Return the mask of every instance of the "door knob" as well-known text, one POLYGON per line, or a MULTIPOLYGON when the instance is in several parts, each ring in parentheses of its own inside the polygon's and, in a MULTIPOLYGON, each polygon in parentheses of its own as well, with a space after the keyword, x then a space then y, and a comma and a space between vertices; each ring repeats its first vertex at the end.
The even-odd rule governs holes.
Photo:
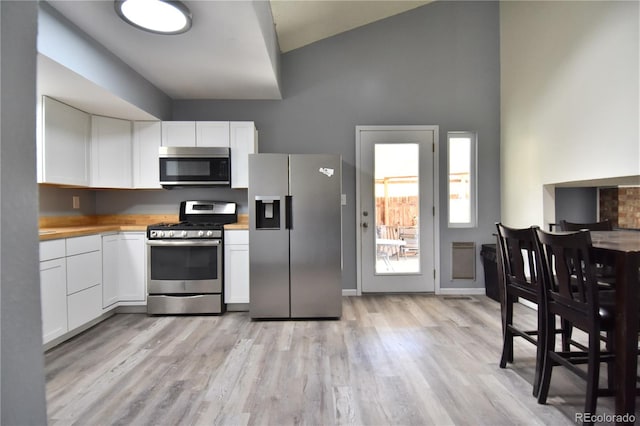
POLYGON ((367 217, 368 215, 368 211, 363 211, 363 216, 367 217))
POLYGON ((362 225, 363 228, 368 228, 368 224, 367 222, 363 222, 362 225))

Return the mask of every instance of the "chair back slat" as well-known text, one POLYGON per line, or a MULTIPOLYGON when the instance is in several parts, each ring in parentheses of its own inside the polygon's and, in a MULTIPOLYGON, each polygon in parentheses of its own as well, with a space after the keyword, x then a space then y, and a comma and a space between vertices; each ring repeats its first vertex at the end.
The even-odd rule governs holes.
POLYGON ((572 317, 577 314, 587 318, 591 322, 595 322, 598 314, 597 281, 595 275, 595 266, 591 253, 591 238, 588 231, 580 231, 568 234, 551 234, 538 230, 538 249, 540 260, 540 273, 543 274, 542 281, 549 301, 554 303, 553 310, 557 310, 559 314, 572 317))
POLYGON ((503 261, 503 271, 507 285, 514 285, 534 295, 538 292, 538 277, 536 265, 535 254, 536 236, 535 231, 536 227, 521 229, 510 228, 500 223, 497 224, 498 234, 498 240, 503 261))

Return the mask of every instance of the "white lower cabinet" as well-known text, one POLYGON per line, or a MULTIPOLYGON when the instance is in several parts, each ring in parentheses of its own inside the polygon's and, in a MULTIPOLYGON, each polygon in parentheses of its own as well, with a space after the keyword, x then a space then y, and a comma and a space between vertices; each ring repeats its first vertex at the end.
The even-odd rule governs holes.
POLYGON ((119 305, 143 305, 146 299, 146 241, 144 232, 121 232, 112 234, 94 235, 46 241, 40 242, 40 272, 43 343, 46 344, 86 324, 119 305))
POLYGON ((133 302, 138 305, 146 300, 146 234, 143 232, 124 232, 119 234, 118 281, 118 298, 119 302, 133 302))
POLYGON ((102 260, 103 264, 102 275, 102 307, 106 309, 114 304, 118 302, 118 285, 119 273, 118 269, 119 243, 119 234, 102 235, 102 260))
POLYGON ((224 278, 225 292, 225 303, 230 304, 245 304, 249 303, 249 230, 227 230, 224 235, 225 259, 225 274, 224 278))
POLYGON ((100 235, 91 235, 82 237, 68 238, 66 242, 67 296, 67 308, 68 326, 70 331, 102 315, 102 262, 101 239, 100 235))
POLYGON ((62 257, 58 259, 44 261, 40 262, 40 280, 41 296, 42 318, 43 343, 47 343, 52 340, 62 335, 68 331, 67 316, 66 268, 66 261, 64 257, 64 245, 63 247, 62 257))
POLYGON ((146 265, 145 261, 146 249, 145 232, 122 232, 117 234, 103 235, 102 240, 103 264, 103 308, 108 308, 116 303, 131 304, 138 305, 145 302, 146 296, 146 265))

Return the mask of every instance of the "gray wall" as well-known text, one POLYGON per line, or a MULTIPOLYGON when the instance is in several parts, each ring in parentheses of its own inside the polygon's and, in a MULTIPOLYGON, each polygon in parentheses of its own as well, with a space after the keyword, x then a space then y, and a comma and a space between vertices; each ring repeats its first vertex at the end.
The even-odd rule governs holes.
POLYGON ((0 37, 2 57, 0 75, 1 110, 0 151, 0 191, 2 203, 0 209, 0 251, 1 255, 0 306, 1 363, 0 374, 0 425, 46 425, 46 414, 42 341, 38 254, 35 120, 36 100, 36 44, 37 2, 0 1, 0 37))
POLYGON ((494 2, 436 2, 414 10, 292 51, 282 56, 283 101, 174 101, 173 120, 254 120, 260 133, 260 152, 317 153, 323 152, 343 155, 343 191, 348 197, 344 211, 344 288, 355 288, 356 277, 355 186, 355 125, 374 125, 427 124, 440 126, 440 193, 441 287, 483 287, 481 267, 476 281, 450 281, 451 241, 476 241, 479 253, 480 243, 493 242, 494 222, 499 221, 499 111, 499 39, 498 4, 494 2), (474 229, 446 229, 446 133, 458 130, 478 131, 478 152, 479 226, 474 229))
POLYGON ((597 221, 598 215, 598 201, 597 188, 587 187, 583 188, 555 188, 555 216, 557 222, 564 219, 571 222, 584 223, 588 223, 597 221))
POLYGON ((42 216, 57 216, 96 215, 96 192, 88 189, 64 188, 59 188, 51 186, 40 185, 39 192, 39 214, 42 216), (73 196, 78 196, 80 200, 80 209, 73 209, 73 196))

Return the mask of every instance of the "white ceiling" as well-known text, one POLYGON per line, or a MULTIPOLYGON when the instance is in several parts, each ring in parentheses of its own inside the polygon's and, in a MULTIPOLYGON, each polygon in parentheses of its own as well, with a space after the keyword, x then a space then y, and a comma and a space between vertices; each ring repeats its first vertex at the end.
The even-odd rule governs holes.
POLYGON ((270 0, 272 12, 281 51, 286 52, 309 44, 314 42, 405 11, 424 5, 432 0, 413 1, 399 0, 378 0, 374 1, 364 0, 347 1, 343 0, 270 0))
MULTIPOLYGON (((105 47, 172 99, 281 99, 277 73, 269 53, 268 40, 264 35, 253 2, 242 0, 231 1, 205 0, 183 1, 190 9, 194 19, 192 29, 185 34, 169 36, 157 35, 136 29, 123 22, 115 13, 112 0, 49 0, 49 4, 89 36, 105 47)), ((316 41, 425 4, 431 1, 377 0, 271 0, 271 9, 280 50, 285 52, 307 45, 316 41)), ((112 106, 109 94, 99 92, 92 93, 89 82, 77 82, 78 76, 71 73, 65 77, 60 76, 65 71, 39 57, 39 93, 44 94, 64 93, 84 87, 73 96, 77 107, 90 106, 95 109, 88 112, 110 115, 106 112, 111 109, 121 110, 124 106, 116 100, 112 106), (98 97, 105 108, 95 105, 98 97)))

